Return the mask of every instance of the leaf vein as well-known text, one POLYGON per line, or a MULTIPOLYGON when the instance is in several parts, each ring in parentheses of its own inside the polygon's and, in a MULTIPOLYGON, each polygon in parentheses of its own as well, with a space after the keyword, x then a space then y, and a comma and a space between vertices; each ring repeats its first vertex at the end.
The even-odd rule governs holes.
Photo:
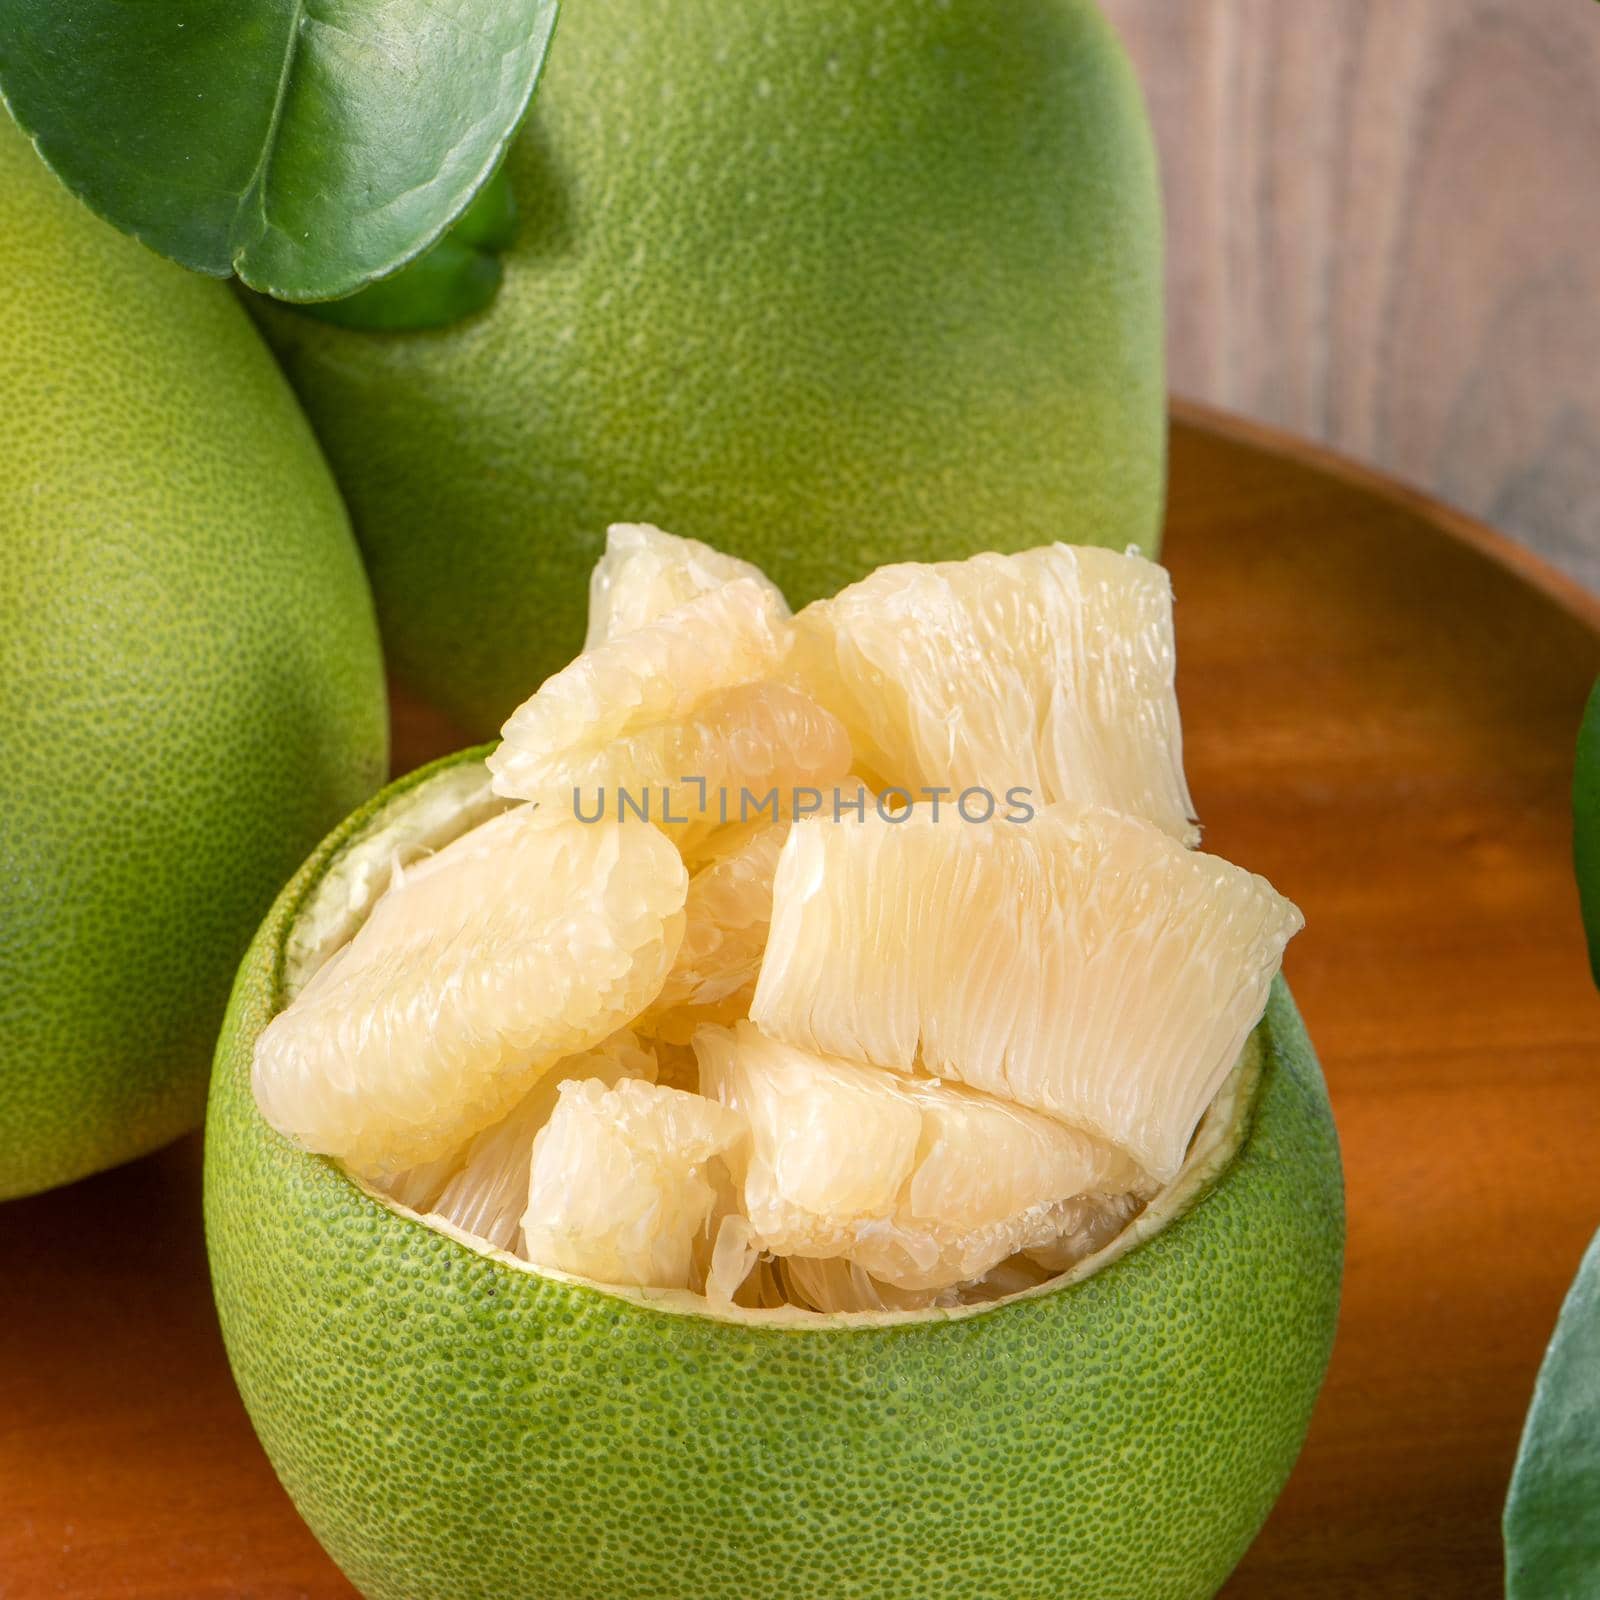
POLYGON ((287 40, 272 108, 258 159, 236 209, 232 259, 234 268, 238 271, 249 248, 269 231, 266 190, 270 169, 276 150, 306 17, 306 0, 292 0, 290 21, 287 40), (252 209, 260 224, 241 239, 239 232, 240 223, 252 209))

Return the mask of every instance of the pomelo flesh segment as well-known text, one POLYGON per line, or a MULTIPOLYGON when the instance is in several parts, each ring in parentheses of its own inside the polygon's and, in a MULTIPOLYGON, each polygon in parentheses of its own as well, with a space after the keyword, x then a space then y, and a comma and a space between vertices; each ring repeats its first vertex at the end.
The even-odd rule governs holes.
POLYGON ((505 1116, 561 1058, 592 1049, 639 1013, 660 988, 681 941, 687 874, 672 845, 653 827, 552 821, 523 805, 475 827, 422 863, 400 871, 350 942, 338 950, 262 1033, 255 1049, 253 1080, 258 1103, 270 1124, 309 1149, 338 1157, 364 1176, 376 1177, 442 1158, 505 1116))
POLYGON ((521 1222, 527 1201, 532 1144, 556 1104, 562 1082, 591 1079, 609 1088, 625 1077, 656 1082, 657 1064, 653 1051, 624 1028, 587 1053, 566 1057, 549 1070, 505 1119, 478 1134, 452 1156, 412 1168, 380 1186, 392 1198, 420 1213, 440 1218, 496 1248, 513 1252, 519 1247, 521 1222))
POLYGON ((1062 1231, 1062 1205, 1082 1195, 1147 1188, 1144 1176, 1126 1155, 1062 1123, 954 1084, 920 1079, 816 1055, 767 1038, 746 1021, 731 1030, 707 1027, 695 1035, 703 1091, 748 1121, 751 1142, 736 1157, 735 1172, 755 1246, 779 1257, 844 1258, 897 1290, 937 1290, 977 1280, 1009 1255, 1056 1240, 1062 1231))
POLYGON ((1014 787, 1027 789, 1035 807, 1060 802, 1107 807, 1145 818, 1189 845, 1199 838, 1183 770, 1170 579, 1163 568, 1137 555, 1057 544, 1010 555, 985 553, 960 562, 889 565, 797 615, 791 670, 847 725, 863 770, 876 787, 947 788, 955 793, 976 787, 1002 798, 1014 787))
POLYGON ((1062 1208, 1059 1233, 1053 1241, 1029 1248, 1024 1258, 1039 1269, 1042 1276, 1052 1276, 1065 1271, 1110 1243, 1144 1206, 1150 1194, 1136 1191, 1081 1197, 1062 1208))
POLYGON ((1262 1013, 1286 943, 1304 920, 1265 880, 1217 858, 1188 850, 1154 825, 1104 810, 1051 807, 1025 823, 968 824, 946 806, 936 820, 925 804, 903 819, 797 823, 785 843, 775 878, 772 923, 750 1017, 769 1036, 817 1053, 947 1078, 1068 1122, 1125 1151, 1162 1183, 1175 1175, 1196 1125, 1262 1013))
POLYGON ((684 722, 718 692, 766 679, 779 668, 788 647, 786 613, 770 592, 754 579, 739 579, 703 594, 648 624, 587 650, 550 678, 512 714, 502 729, 502 743, 488 761, 496 792, 512 798, 540 800, 554 787, 571 786, 570 773, 600 766, 606 747, 650 728, 684 722))
MULTIPOLYGON (((723 1304, 735 1303, 761 1261, 761 1249, 749 1220, 736 1210, 716 1205, 707 1223, 712 1246, 705 1275, 705 1293, 708 1300, 723 1304)), ((718 1202, 725 1198, 718 1194, 718 1202)))
POLYGON ((650 725, 598 749, 547 765, 543 790, 553 813, 628 820, 648 820, 662 829, 694 865, 722 851, 721 837, 751 831, 793 811, 795 788, 830 792, 848 773, 851 757, 848 739, 837 718, 790 685, 770 682, 737 686, 714 695, 683 720, 650 725))
POLYGON ((974 1282, 933 1290, 905 1290, 873 1277, 848 1259, 783 1258, 771 1263, 779 1291, 788 1302, 822 1312, 902 1312, 980 1304, 1039 1287, 1108 1245, 1148 1203, 1149 1193, 1131 1191, 1119 1194, 1084 1195, 1057 1207, 1058 1236, 1051 1242, 1005 1259, 974 1282))
POLYGON ((655 621, 676 608, 730 582, 747 578, 764 587, 783 616, 789 612, 781 591, 753 564, 717 550, 695 539, 679 537, 647 524, 614 524, 607 530, 605 552, 590 574, 587 636, 583 647, 586 651, 655 621))
POLYGON ((788 822, 761 828, 730 854, 701 867, 690 879, 687 892, 685 932, 675 962, 659 995, 639 1021, 641 1030, 675 1044, 688 1044, 696 1028, 707 1023, 729 1023, 747 1015, 763 955, 771 909, 773 879, 788 822))
POLYGON ((822 1258, 787 1257, 776 1261, 776 1275, 788 1301, 822 1313, 849 1312, 912 1312, 959 1305, 963 1296, 957 1287, 926 1290, 903 1290, 875 1278, 855 1263, 843 1258, 822 1258))
POLYGON ((735 578, 628 632, 605 640, 548 681, 506 722, 502 745, 488 761, 497 792, 534 801, 560 815, 643 817, 661 827, 688 857, 699 860, 714 852, 713 836, 765 815, 768 821, 791 810, 794 789, 828 789, 846 777, 853 758, 848 736, 839 720, 793 683, 771 681, 788 650, 787 611, 779 595, 758 576, 735 578))
POLYGON ((534 1142, 523 1230, 523 1251, 528 1261, 612 1285, 689 1289, 697 1242, 704 1237, 717 1195, 713 1163, 745 1136, 742 1118, 706 1098, 626 1078, 610 1088, 592 1080, 562 1084, 554 1111, 534 1142))

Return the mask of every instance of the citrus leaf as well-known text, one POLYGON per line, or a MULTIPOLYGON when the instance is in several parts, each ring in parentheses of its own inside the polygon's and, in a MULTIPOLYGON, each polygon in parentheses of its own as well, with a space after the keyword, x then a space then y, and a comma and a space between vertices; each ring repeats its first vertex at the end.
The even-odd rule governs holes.
POLYGON ((0 94, 64 185, 111 223, 187 267, 220 276, 233 272, 256 290, 290 301, 335 299, 393 271, 438 240, 494 171, 533 94, 554 25, 558 0, 62 0, 8 0, 0 9, 0 94))
POLYGON ((1600 1594, 1600 1237, 1599 1233, 1589 1247, 1564 1304, 1538 1376, 1515 1467, 1504 1516, 1508 1600, 1568 1600, 1575 1596, 1600 1594))
POLYGON ((366 331, 417 331, 446 326, 486 307, 492 300, 504 275, 499 255, 516 237, 516 207, 509 181, 502 171, 493 176, 446 235, 396 273, 341 299, 299 304, 291 309, 339 326, 366 331))
POLYGON ((1574 865, 1594 982, 1600 988, 1600 681, 1596 682, 1586 707, 1578 737, 1573 784, 1574 865))

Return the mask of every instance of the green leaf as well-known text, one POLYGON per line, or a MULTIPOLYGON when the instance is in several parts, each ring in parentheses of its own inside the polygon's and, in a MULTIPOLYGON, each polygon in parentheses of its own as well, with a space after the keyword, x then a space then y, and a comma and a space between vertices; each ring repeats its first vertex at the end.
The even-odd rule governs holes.
POLYGON ((1589 1247, 1563 1307, 1538 1376, 1515 1467, 1504 1516, 1508 1600, 1569 1600, 1573 1597, 1600 1595, 1600 1237, 1599 1233, 1589 1247))
POLYGON ((501 170, 487 183, 448 234, 398 272, 342 299, 296 305, 291 309, 340 326, 365 331, 414 331, 446 326, 488 306, 504 276, 499 254, 515 239, 517 219, 515 201, 509 182, 501 170))
POLYGON ((1594 982, 1600 988, 1600 681, 1596 682, 1586 707, 1578 737, 1573 784, 1574 865, 1594 982))
POLYGON ((532 96, 554 26, 558 0, 4 0, 0 5, 0 95, 65 185, 108 221, 190 268, 219 276, 234 272, 256 290, 290 301, 336 299, 394 271, 438 240, 494 171, 532 96))

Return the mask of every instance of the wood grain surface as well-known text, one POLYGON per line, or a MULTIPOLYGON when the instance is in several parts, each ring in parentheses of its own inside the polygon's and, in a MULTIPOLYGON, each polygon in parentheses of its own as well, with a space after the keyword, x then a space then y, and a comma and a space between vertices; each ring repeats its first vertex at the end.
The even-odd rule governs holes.
POLYGON ((1337 445, 1481 515, 1600 587, 1600 80, 1600 7, 1591 0, 1103 0, 1145 82, 1163 161, 1169 232, 1170 384, 1175 390, 1337 445))
MULTIPOLYGON (((1500 1587, 1498 1512, 1535 1371, 1564 1288, 1600 1215, 1600 1004, 1589 985, 1569 868, 1566 799, 1571 744, 1585 691, 1600 666, 1600 608, 1523 558, 1508 569, 1495 536, 1343 465, 1192 413, 1176 430, 1168 557, 1176 580, 1189 769, 1211 847, 1271 876, 1308 914, 1288 971, 1326 1067, 1343 1141, 1351 1212, 1345 1303, 1334 1361, 1301 1463, 1268 1525, 1225 1592, 1233 1600, 1496 1596, 1500 1587)), ((56 1193, 0 1207, 0 1597, 96 1600, 332 1600, 352 1594, 296 1517, 255 1442, 229 1379, 209 1300, 199 1214, 199 1144, 193 1137, 148 1160, 56 1193)), ((437 721, 408 710, 398 724, 408 760, 451 737, 437 721)))

